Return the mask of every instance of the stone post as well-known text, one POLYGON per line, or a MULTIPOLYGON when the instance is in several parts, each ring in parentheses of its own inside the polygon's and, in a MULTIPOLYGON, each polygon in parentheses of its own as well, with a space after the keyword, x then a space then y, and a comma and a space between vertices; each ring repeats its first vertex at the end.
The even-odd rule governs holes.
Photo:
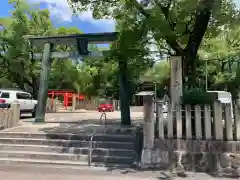
POLYGON ((18 125, 19 124, 20 116, 20 104, 16 103, 12 103, 11 106, 12 112, 13 114, 11 126, 14 127, 18 125))
POLYGON ((136 95, 144 97, 143 98, 143 109, 144 113, 143 132, 143 148, 141 158, 141 162, 142 166, 151 166, 153 163, 152 159, 153 155, 154 139, 154 110, 153 97, 154 93, 152 92, 141 92, 136 95))
POLYGON ((162 101, 156 101, 156 124, 158 131, 158 137, 160 138, 164 138, 164 121, 163 112, 163 108, 164 102, 162 101))
POLYGON ((143 96, 144 110, 144 121, 143 125, 144 137, 144 148, 151 149, 153 148, 154 144, 154 120, 153 122, 154 116, 153 100, 153 96, 149 95, 145 95, 147 96, 143 96))
POLYGON ((235 109, 234 113, 235 117, 234 116, 235 119, 234 124, 235 138, 238 142, 240 139, 240 109, 237 104, 235 104, 234 109, 235 109))
POLYGON ((36 112, 35 122, 44 122, 45 117, 46 105, 47 98, 48 84, 49 77, 51 66, 51 53, 53 46, 54 45, 50 43, 46 43, 44 46, 44 49, 42 63, 40 79, 39 91, 38 94, 38 102, 36 112))

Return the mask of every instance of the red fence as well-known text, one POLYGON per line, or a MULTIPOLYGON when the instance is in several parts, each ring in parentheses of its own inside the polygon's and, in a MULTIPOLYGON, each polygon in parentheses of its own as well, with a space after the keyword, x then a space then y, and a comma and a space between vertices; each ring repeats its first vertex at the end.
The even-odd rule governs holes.
POLYGON ((75 96, 77 99, 78 100, 85 100, 85 96, 83 94, 79 94, 76 92, 69 90, 48 90, 48 97, 50 97, 52 101, 52 106, 54 103, 54 98, 57 96, 63 96, 64 107, 66 108, 72 104, 72 101, 74 94, 75 96))

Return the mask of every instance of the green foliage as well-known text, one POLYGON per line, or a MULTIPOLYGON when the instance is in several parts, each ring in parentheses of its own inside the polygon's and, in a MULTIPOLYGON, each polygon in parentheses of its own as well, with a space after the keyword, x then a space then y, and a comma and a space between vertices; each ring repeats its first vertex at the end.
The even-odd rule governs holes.
POLYGON ((238 100, 238 92, 240 89, 239 75, 240 51, 239 47, 240 43, 240 26, 236 24, 236 26, 224 32, 220 33, 217 37, 206 39, 202 44, 201 48, 199 52, 200 58, 200 65, 198 69, 199 73, 199 76, 202 80, 201 84, 205 85, 205 74, 207 71, 208 81, 208 88, 212 90, 225 90, 231 92, 234 100, 238 100), (207 64, 207 69, 205 68, 207 64))
POLYGON ((147 71, 145 71, 145 73, 140 76, 140 80, 143 84, 147 83, 148 84, 152 84, 152 89, 156 89, 155 88, 154 86, 156 85, 157 92, 157 96, 158 98, 162 98, 164 95, 164 94, 168 92, 168 88, 170 84, 170 69, 169 64, 166 60, 162 60, 157 62, 153 65, 153 67, 147 69, 147 71))
POLYGON ((190 89, 184 89, 182 98, 181 100, 183 105, 203 105, 205 104, 212 105, 215 99, 216 101, 217 97, 217 94, 215 93, 206 92, 205 90, 198 88, 194 88, 190 89))
MULTIPOLYGON (((13 0, 8 2, 15 6, 11 16, 7 18, 1 18, 0 23, 5 29, 0 32, 1 45, 0 46, 1 51, 3 52, 0 57, 0 65, 1 69, 0 82, 0 87, 17 87, 32 92, 36 99, 38 89, 41 65, 40 61, 35 60, 30 54, 34 52, 41 52, 42 48, 32 47, 24 37, 27 35, 37 35, 41 36, 48 35, 62 35, 82 33, 81 31, 76 28, 68 28, 64 27, 54 28, 51 22, 49 10, 44 9, 40 9, 38 4, 33 6, 28 4, 23 0, 21 1, 13 0)), ((136 88, 139 74, 147 68, 153 62, 148 58, 144 56, 148 56, 148 50, 144 45, 143 41, 139 41, 139 37, 134 39, 133 44, 128 44, 128 38, 133 37, 137 37, 141 35, 141 29, 137 27, 140 24, 135 24, 133 30, 122 31, 122 38, 117 42, 121 47, 117 49, 111 46, 112 54, 109 58, 85 58, 83 62, 80 63, 75 60, 65 60, 54 59, 52 64, 49 83, 49 89, 70 89, 75 90, 90 96, 111 96, 119 99, 119 75, 118 64, 119 56, 115 56, 120 53, 124 54, 128 61, 129 69, 127 70, 129 74, 129 81, 131 82, 132 92, 134 92, 136 88), (133 31, 138 29, 138 33, 133 31)), ((68 51, 74 51, 77 47, 62 45, 54 46, 54 51, 59 51, 63 52, 68 51)), ((99 48, 95 45, 90 45, 89 51, 106 50, 106 48, 99 48)), ((119 22, 119 27, 124 30, 123 26, 125 22, 119 22)))
MULTIPOLYGON (((0 79, 0 87, 17 87, 32 92, 36 99, 39 83, 40 71, 41 65, 40 61, 33 59, 30 54, 33 52, 41 52, 42 49, 31 46, 24 36, 29 35, 38 35, 42 36, 47 35, 70 34, 83 33, 75 28, 68 28, 62 27, 58 28, 54 28, 50 20, 50 15, 48 10, 39 8, 39 6, 31 6, 24 1, 10 1, 15 7, 11 14, 13 15, 8 18, 1 18, 0 21, 5 28, 0 34, 1 46, 0 46, 2 53, 0 58, 2 71, 0 79)), ((49 84, 49 89, 69 89, 78 90, 80 85, 83 80, 76 66, 73 65, 71 61, 65 60, 53 59, 49 84)), ((63 45, 55 47, 55 51, 66 51, 73 50, 73 47, 63 45)))
MULTIPOLYGON (((152 0, 147 1, 145 0, 119 0, 113 1, 97 0, 99 1, 91 0, 68 0, 69 3, 76 12, 88 10, 93 10, 93 14, 95 18, 106 18, 110 17, 121 22, 122 20, 127 21, 126 26, 121 26, 128 29, 133 29, 134 24, 146 24, 143 26, 138 26, 146 33, 151 34, 152 39, 154 39, 157 44, 158 51, 167 54, 175 54, 183 56, 184 60, 184 75, 191 77, 192 83, 195 87, 196 71, 197 67, 196 63, 198 50, 204 38, 212 38, 217 36, 229 28, 233 27, 240 22, 240 14, 238 9, 237 9, 233 0, 211 0, 213 1, 205 0, 162 0, 164 1, 152 0)), ((142 38, 142 36, 138 36, 138 38, 142 38)))
POLYGON ((36 48, 32 48, 28 41, 23 37, 26 35, 36 34, 37 35, 48 35, 52 33, 53 29, 49 17, 49 12, 45 10, 31 9, 25 1, 10 1, 14 6, 15 8, 12 12, 12 16, 6 19, 2 18, 1 20, 3 25, 5 29, 0 32, 1 45, 0 48, 2 53, 0 59, 3 71, 6 71, 2 78, 9 81, 2 81, 1 86, 4 87, 8 87, 11 81, 14 86, 31 91, 36 98, 36 96, 39 82, 40 64, 39 62, 32 59, 30 55, 32 51, 37 50, 41 50, 36 48), (3 23, 7 21, 9 23, 3 23))
MULTIPOLYGON (((117 23, 116 27, 120 34, 119 38, 110 48, 111 52, 109 58, 85 58, 83 62, 75 65, 69 60, 63 60, 53 59, 51 74, 49 84, 49 88, 54 89, 73 89, 91 96, 111 96, 117 98, 119 97, 119 68, 123 61, 128 63, 124 71, 127 75, 129 92, 130 96, 135 93, 140 83, 146 80, 156 82, 158 90, 162 90, 169 85, 170 74, 169 65, 166 61, 154 63, 152 48, 153 43, 156 47, 158 55, 179 54, 184 53, 185 68, 183 72, 187 72, 189 68, 194 70, 195 87, 203 88, 205 84, 205 76, 206 68, 205 60, 207 55, 208 88, 212 90, 229 90, 236 98, 240 87, 239 78, 239 52, 240 39, 239 12, 234 5, 233 1, 223 0, 221 6, 214 0, 215 4, 200 4, 204 1, 190 0, 181 0, 175 1, 165 0, 158 3, 154 0, 140 2, 135 0, 131 1, 125 0, 110 1, 97 0, 85 0, 79 2, 79 6, 74 5, 75 10, 81 11, 89 8, 93 9, 93 14, 95 18, 111 17, 115 19, 117 23), (203 11, 210 12, 211 20, 201 14, 203 11), (208 23, 207 27, 202 27, 203 23, 208 23), (195 60, 199 58, 198 62, 195 60)), ((0 66, 1 70, 0 81, 0 87, 18 87, 32 92, 36 98, 39 83, 40 69, 41 67, 40 62, 35 60, 30 56, 31 52, 42 52, 41 48, 32 47, 24 37, 26 35, 51 35, 84 33, 76 28, 68 28, 64 27, 56 28, 51 23, 48 10, 44 9, 39 9, 38 5, 31 6, 24 1, 11 0, 10 3, 14 5, 11 17, 5 18, 0 18, 0 23, 5 29, 0 32, 1 43, 0 48, 2 53, 0 56, 0 66)), ((194 89, 185 93, 185 97, 193 97, 192 102, 197 102, 204 101, 204 92, 194 89), (200 100, 193 99, 198 94, 200 100)), ((75 50, 75 47, 62 45, 55 47, 55 51, 68 51, 75 50)), ((96 46, 91 46, 89 50, 103 50, 96 46)), ((68 0, 72 2, 77 2, 77 0, 68 0)))
POLYGON ((143 76, 141 76, 142 81, 149 81, 156 82, 158 84, 165 85, 169 83, 170 75, 170 70, 169 63, 165 60, 161 60, 163 61, 156 62, 153 67, 148 69, 143 76))

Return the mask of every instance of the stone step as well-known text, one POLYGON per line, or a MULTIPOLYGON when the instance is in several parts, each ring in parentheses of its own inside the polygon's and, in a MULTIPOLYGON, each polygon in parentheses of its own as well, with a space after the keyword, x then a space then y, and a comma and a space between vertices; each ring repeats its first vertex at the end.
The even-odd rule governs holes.
MULTIPOLYGON (((50 160, 36 159, 30 158, 32 159, 12 158, 6 158, 0 157, 0 169, 4 169, 4 167, 8 167, 6 168, 9 169, 12 167, 15 169, 19 167, 25 169, 26 166, 28 168, 26 169, 31 169, 31 167, 37 167, 38 171, 43 167, 44 168, 46 168, 46 171, 50 169, 51 168, 56 168, 56 171, 60 170, 58 169, 63 169, 66 174, 66 169, 75 169, 78 173, 79 171, 79 169, 86 168, 87 168, 88 164, 88 162, 76 161, 68 161, 50 160)), ((96 171, 100 171, 107 170, 106 167, 108 168, 113 167, 111 168, 116 168, 120 169, 123 168, 123 169, 132 167, 132 165, 128 164, 124 164, 104 163, 96 163, 92 162, 90 171, 91 170, 92 172, 93 168, 97 168, 96 171)))
MULTIPOLYGON (((88 155, 80 154, 60 153, 52 153, 40 152, 20 151, 0 151, 0 157, 3 158, 12 158, 27 159, 31 159, 33 158, 39 160, 67 161, 76 162, 88 162, 89 158, 89 156, 88 155)), ((134 158, 130 157, 107 156, 92 155, 92 162, 101 163, 107 163, 126 164, 133 164, 135 160, 134 158)))
MULTIPOLYGON (((34 145, 45 145, 52 146, 71 147, 89 147, 90 143, 90 141, 70 140, 42 139, 21 138, 20 138, 0 138, 0 144, 15 144, 34 145)), ((127 149, 134 150, 135 148, 135 143, 131 142, 125 142, 105 141, 93 141, 93 147, 96 148, 103 148, 110 149, 108 148, 119 149, 127 149)))
MULTIPOLYGON (((72 140, 86 140, 86 141, 90 140, 92 134, 89 134, 87 135, 83 133, 78 134, 62 133, 35 133, 17 132, 0 132, 0 138, 23 138, 42 139, 53 139, 72 140)), ((133 142, 137 139, 136 138, 134 135, 130 135, 106 134, 98 134, 94 135, 94 140, 97 141, 108 141, 127 142, 133 142)))
MULTIPOLYGON (((89 148, 82 148, 68 147, 52 146, 36 145, 32 145, 12 144, 0 144, 0 152, 3 151, 13 151, 11 150, 18 151, 22 151, 41 152, 49 152, 64 153, 81 154, 88 155, 89 153, 89 148)), ((127 149, 110 149, 100 148, 96 148, 94 149, 93 150, 93 155, 109 156, 130 157, 136 157, 136 155, 135 151, 127 149)))

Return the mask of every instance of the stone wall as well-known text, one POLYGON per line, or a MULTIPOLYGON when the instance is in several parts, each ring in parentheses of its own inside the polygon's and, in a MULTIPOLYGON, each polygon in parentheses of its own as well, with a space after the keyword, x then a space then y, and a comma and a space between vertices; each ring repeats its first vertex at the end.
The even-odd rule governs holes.
POLYGON ((158 103, 157 107, 157 118, 158 122, 150 121, 152 114, 150 103, 145 106, 149 108, 145 115, 143 128, 144 136, 144 144, 147 144, 143 148, 141 160, 141 165, 144 167, 159 167, 173 171, 178 171, 182 172, 191 171, 209 172, 214 173, 221 174, 221 172, 235 175, 239 174, 240 160, 240 111, 235 108, 233 120, 232 118, 229 104, 223 105, 216 101, 211 110, 210 106, 206 105, 202 108, 198 105, 191 108, 187 105, 181 109, 180 113, 174 112, 173 108, 169 107, 167 121, 164 119, 162 109, 162 102, 158 103), (152 131, 156 129, 157 126, 157 130, 154 137, 152 131), (152 138, 155 142, 148 145, 147 142, 152 142, 152 138))
POLYGON ((149 151, 145 150, 145 156, 141 158, 143 163, 149 167, 159 168, 172 171, 174 167, 175 168, 182 168, 182 171, 211 172, 225 173, 233 175, 239 176, 240 172, 240 141, 215 141, 193 140, 188 140, 166 139, 155 139, 154 148, 149 151), (181 156, 181 159, 178 158, 181 156))
POLYGON ((0 129, 3 129, 10 128, 18 126, 20 118, 20 109, 19 104, 11 104, 11 107, 9 108, 0 109, 0 129))
POLYGON ((216 141, 194 140, 188 140, 166 139, 155 139, 154 147, 148 157, 146 156, 141 160, 155 168, 157 167, 163 169, 167 169, 171 171, 175 168, 182 168, 182 171, 211 172, 221 174, 226 174, 233 176, 239 176, 240 170, 240 141, 216 141), (181 159, 178 158, 181 157, 181 159))

